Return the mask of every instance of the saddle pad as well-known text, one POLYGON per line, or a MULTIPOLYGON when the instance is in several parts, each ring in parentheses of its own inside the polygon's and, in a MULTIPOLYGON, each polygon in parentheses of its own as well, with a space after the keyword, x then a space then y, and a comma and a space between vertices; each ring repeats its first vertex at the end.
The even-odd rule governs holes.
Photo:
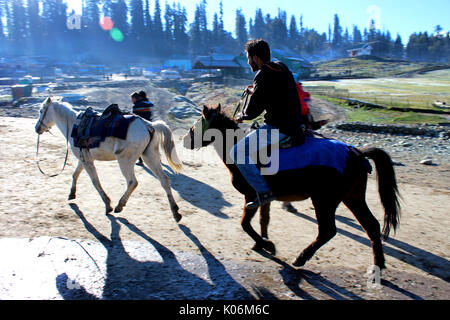
POLYGON ((108 137, 114 137, 125 140, 127 136, 128 129, 130 124, 137 116, 129 115, 115 114, 105 119, 96 116, 91 125, 89 129, 89 136, 81 140, 78 135, 78 126, 79 125, 75 124, 72 131, 71 137, 74 138, 74 143, 75 147, 86 148, 92 149, 93 148, 98 148, 101 142, 102 142, 108 137))
POLYGON ((273 159, 269 164, 264 166, 269 173, 274 174, 279 171, 298 169, 304 168, 310 166, 322 166, 334 168, 343 174, 345 169, 351 146, 339 141, 313 137, 306 137, 305 142, 299 146, 291 148, 279 150, 279 166, 274 165, 274 167, 270 169, 273 159))

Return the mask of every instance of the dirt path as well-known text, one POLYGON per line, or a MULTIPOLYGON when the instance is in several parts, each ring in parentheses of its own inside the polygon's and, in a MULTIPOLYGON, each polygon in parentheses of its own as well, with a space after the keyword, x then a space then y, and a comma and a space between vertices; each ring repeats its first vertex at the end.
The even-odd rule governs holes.
MULTIPOLYGON (((425 171, 404 172, 398 176, 403 197, 403 215, 399 232, 384 244, 388 268, 383 274, 382 289, 368 289, 365 272, 373 260, 368 238, 348 210, 342 206, 337 211, 338 235, 317 253, 315 257, 301 270, 296 270, 288 265, 316 236, 317 227, 311 201, 294 204, 299 212, 295 214, 284 212, 278 202, 272 205, 269 234, 279 250, 275 259, 250 250, 253 241, 241 230, 240 221, 243 199, 231 185, 227 171, 210 148, 196 152, 186 150, 177 145, 180 157, 186 164, 182 175, 173 175, 168 171, 183 220, 178 226, 172 218, 165 194, 159 183, 145 168, 135 167, 140 184, 124 211, 114 217, 104 216, 104 207, 88 176, 83 172, 78 183, 78 198, 72 202, 67 201, 75 161, 71 155, 66 171, 61 176, 51 179, 41 176, 35 165, 35 146, 34 119, 1 117, 0 124, 0 244, 4 253, 0 267, 0 298, 7 299, 13 297, 50 299, 79 298, 220 299, 236 298, 279 299, 448 299, 450 295, 450 249, 448 209, 450 193, 447 189, 419 184, 425 171), (74 244, 68 248, 57 242, 49 250, 47 237, 61 237, 79 240, 98 264, 88 263, 86 254, 74 244), (82 291, 64 289, 64 282, 75 269, 82 291), (35 294, 26 294, 18 288, 35 288, 35 294), (39 290, 39 283, 44 283, 50 292, 39 290), (131 283, 131 273, 137 275, 131 283), (54 268, 45 268, 50 262, 54 268)), ((51 174, 61 169, 64 156, 64 141, 61 135, 46 135, 42 137, 42 167, 51 174)), ((115 162, 97 164, 102 185, 115 204, 125 189, 125 182, 115 162)), ((367 195, 369 206, 380 221, 383 215, 374 177, 370 178, 367 195)), ((426 167, 436 179, 448 179, 438 172, 448 167, 426 167)), ((258 220, 254 218, 254 226, 259 231, 258 220)))
POLYGON ((331 122, 342 121, 346 119, 345 113, 343 109, 339 107, 328 101, 312 97, 310 104, 309 102, 310 111, 316 121, 320 120, 327 119, 331 122))

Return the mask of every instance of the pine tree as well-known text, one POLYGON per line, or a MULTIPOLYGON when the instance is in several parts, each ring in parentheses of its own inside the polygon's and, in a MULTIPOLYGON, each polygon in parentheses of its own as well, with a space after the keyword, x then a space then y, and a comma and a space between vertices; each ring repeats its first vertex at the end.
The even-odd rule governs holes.
POLYGON ((128 7, 125 0, 120 0, 112 3, 111 17, 114 23, 115 28, 117 28, 125 37, 128 36, 129 27, 128 22, 128 7))
POLYGON ((352 41, 354 45, 359 44, 363 41, 362 36, 360 31, 356 25, 354 25, 353 28, 352 41))
POLYGON ((36 54, 39 47, 42 42, 42 28, 40 15, 39 8, 39 4, 37 0, 27 0, 27 10, 28 30, 30 38, 30 47, 31 45, 30 51, 36 54))
POLYGON ((2 16, 3 18, 3 1, 0 1, 0 50, 0 54, 4 54, 5 50, 5 36, 4 32, 3 19, 1 19, 2 16))
POLYGON ((159 57, 164 55, 165 46, 164 41, 164 35, 161 14, 161 9, 160 5, 159 0, 155 0, 155 4, 153 20, 152 33, 151 35, 153 39, 154 53, 159 57))
POLYGON ((145 0, 144 15, 144 24, 147 31, 151 31, 152 21, 150 13, 150 7, 149 0, 145 0))
POLYGON ((213 19, 212 39, 212 41, 213 46, 218 46, 220 42, 220 26, 219 19, 217 13, 215 13, 213 19))
POLYGON ((297 23, 294 15, 291 16, 289 31, 289 47, 294 50, 297 50, 299 46, 298 45, 299 37, 299 33, 297 27, 297 23))
POLYGON ((189 41, 189 37, 186 32, 187 17, 187 13, 185 8, 182 9, 180 4, 178 3, 175 11, 174 24, 174 49, 175 53, 182 55, 186 55, 188 53, 189 41))
POLYGON ((253 27, 253 32, 252 37, 255 39, 262 38, 264 37, 265 29, 266 28, 264 18, 263 13, 261 9, 257 9, 255 15, 255 17, 253 27))
POLYGON ((193 23, 192 21, 189 32, 190 44, 190 50, 192 55, 195 56, 200 55, 202 51, 203 53, 202 47, 202 43, 200 25, 200 8, 198 4, 196 7, 193 23))
POLYGON ((337 14, 335 14, 334 19, 334 23, 333 36, 332 45, 333 49, 337 51, 337 50, 341 48, 343 43, 342 34, 342 28, 340 25, 340 23, 339 18, 337 14))
POLYGON ((287 46, 288 35, 286 23, 286 12, 279 9, 278 16, 273 19, 271 19, 270 15, 266 15, 266 25, 265 36, 266 40, 270 43, 273 48, 282 48, 287 46))
POLYGON ((404 48, 400 34, 399 36, 398 34, 393 47, 393 51, 392 56, 397 59, 403 59, 404 49, 404 48))
POLYGON ((248 40, 245 17, 241 10, 242 9, 237 9, 236 12, 236 30, 235 30, 237 38, 238 46, 242 48, 244 47, 248 40))
POLYGON ((26 46, 27 38, 27 30, 26 15, 23 2, 22 0, 13 0, 11 4, 10 15, 8 21, 8 34, 9 38, 12 43, 13 49, 16 54, 24 54, 27 50, 26 46))
POLYGON ((141 0, 131 0, 130 4, 131 26, 131 30, 132 41, 136 41, 136 44, 139 48, 142 44, 142 37, 145 33, 144 15, 143 4, 141 0))
POLYGON ((174 18, 174 12, 173 12, 171 7, 167 4, 166 3, 164 18, 165 22, 164 33, 164 41, 165 45, 164 52, 165 55, 171 55, 173 52, 173 48, 174 42, 173 44, 174 37, 173 39, 174 18))

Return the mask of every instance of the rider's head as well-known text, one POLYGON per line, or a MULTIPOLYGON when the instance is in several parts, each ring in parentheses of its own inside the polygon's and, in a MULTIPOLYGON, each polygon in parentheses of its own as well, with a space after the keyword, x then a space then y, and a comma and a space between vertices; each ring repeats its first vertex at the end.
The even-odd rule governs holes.
POLYGON ((135 93, 131 94, 131 99, 132 103, 135 103, 142 100, 141 95, 139 92, 133 92, 135 93))
POLYGON ((245 46, 245 50, 247 54, 248 62, 254 72, 261 69, 262 65, 266 63, 270 62, 271 56, 269 44, 265 41, 261 39, 253 40, 248 42, 245 46))

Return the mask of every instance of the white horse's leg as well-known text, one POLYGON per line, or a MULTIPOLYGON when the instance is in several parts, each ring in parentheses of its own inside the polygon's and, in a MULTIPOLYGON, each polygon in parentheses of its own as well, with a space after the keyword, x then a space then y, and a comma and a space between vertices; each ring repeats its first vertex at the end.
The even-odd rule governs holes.
POLYGON ((164 173, 161 164, 160 155, 157 149, 149 147, 142 156, 145 163, 155 175, 159 180, 161 184, 167 195, 174 218, 178 223, 182 217, 178 212, 179 208, 172 194, 169 177, 164 173))
POLYGON ((120 166, 121 171, 125 178, 127 183, 127 189, 121 198, 117 206, 113 212, 117 213, 121 212, 126 205, 127 202, 132 193, 138 186, 138 182, 136 178, 134 169, 136 160, 128 158, 118 158, 119 168, 120 166))
POLYGON ((114 209, 111 206, 111 201, 109 197, 107 196, 102 187, 95 167, 93 162, 83 162, 83 166, 86 171, 88 174, 94 186, 100 195, 106 207, 106 215, 114 209))
POLYGON ((72 177, 72 179, 73 177, 71 191, 68 200, 72 200, 76 198, 76 187, 78 179, 83 169, 83 165, 82 165, 81 161, 79 161, 75 170, 72 177))

